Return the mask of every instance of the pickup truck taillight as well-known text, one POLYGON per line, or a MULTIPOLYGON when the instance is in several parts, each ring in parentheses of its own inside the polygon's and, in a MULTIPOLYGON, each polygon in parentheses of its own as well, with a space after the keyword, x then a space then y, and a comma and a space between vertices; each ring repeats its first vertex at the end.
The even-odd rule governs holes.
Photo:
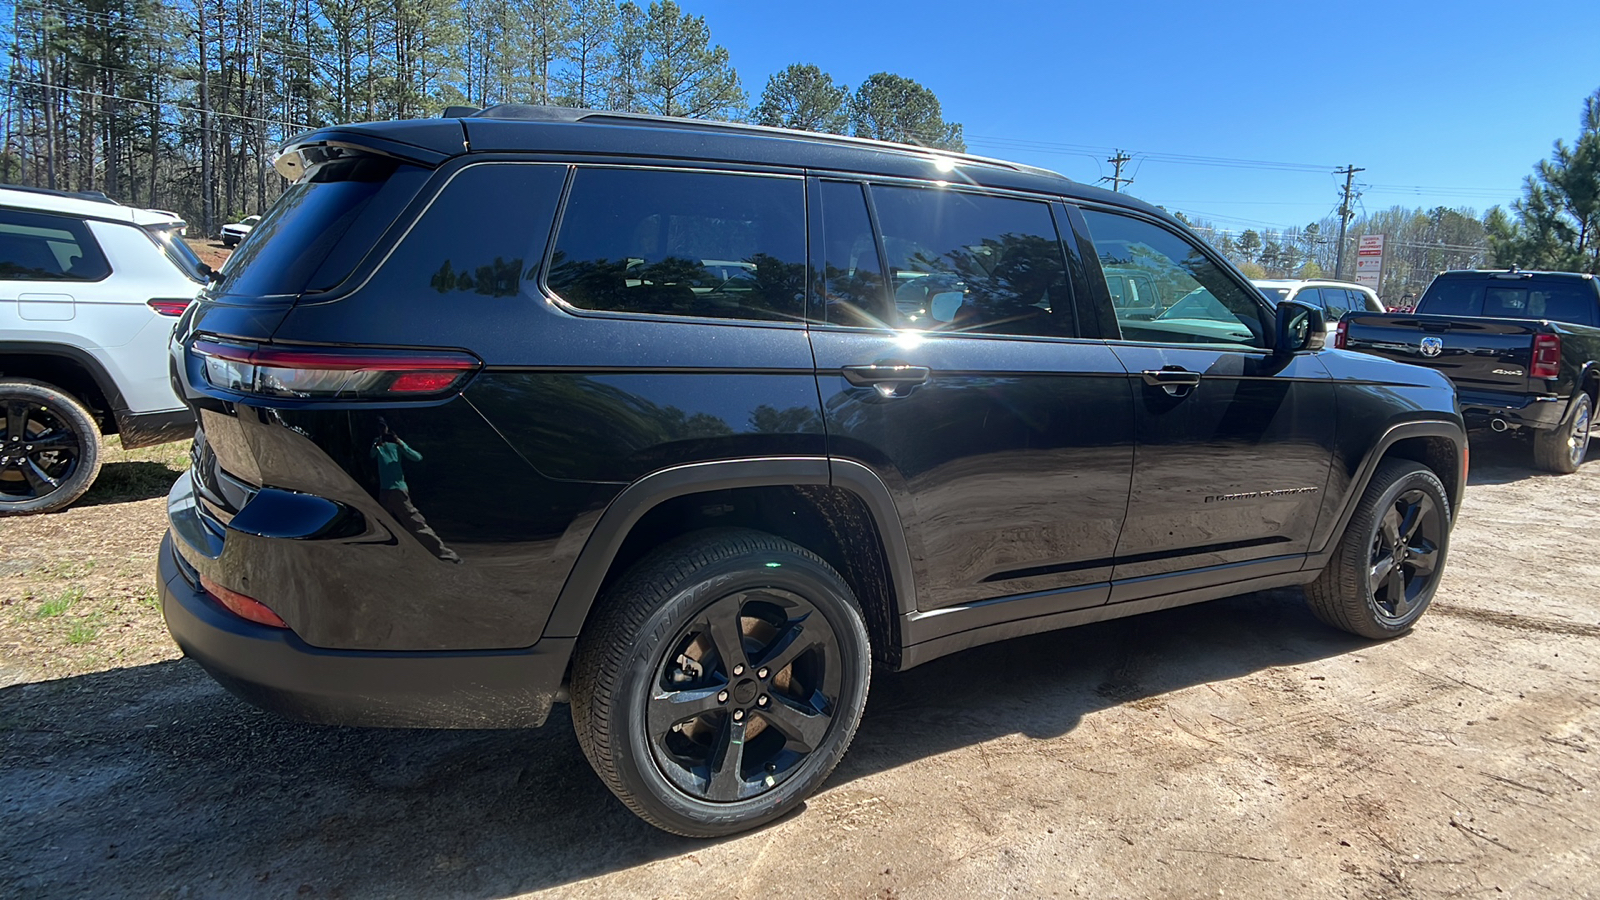
POLYGON ((1333 344, 1334 349, 1346 349, 1348 340, 1348 322, 1342 319, 1337 324, 1333 344))
POLYGON ((1559 335, 1551 334, 1536 334, 1533 338, 1531 363, 1529 370, 1529 377, 1546 379, 1559 377, 1561 350, 1561 339, 1559 335))

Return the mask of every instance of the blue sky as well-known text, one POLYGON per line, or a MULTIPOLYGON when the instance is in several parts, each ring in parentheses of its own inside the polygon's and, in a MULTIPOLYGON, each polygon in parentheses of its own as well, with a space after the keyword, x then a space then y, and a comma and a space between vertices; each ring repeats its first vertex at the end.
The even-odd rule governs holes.
POLYGON ((1470 206, 1479 213, 1518 197, 1522 179, 1558 138, 1573 140, 1582 100, 1600 85, 1600 0, 1548 0, 1544 2, 1249 2, 1029 3, 1010 0, 891 2, 820 0, 799 4, 722 0, 678 0, 685 10, 705 17, 715 42, 727 48, 754 102, 771 74, 794 62, 813 63, 852 89, 873 72, 890 71, 933 88, 950 120, 962 122, 971 152, 1044 166, 1086 183, 1112 172, 1105 159, 1117 147, 1136 157, 1123 171, 1136 177, 1129 193, 1232 229, 1302 225, 1334 212, 1341 179, 1330 170, 1353 162, 1368 212, 1395 206, 1470 206), (1171 155, 1209 158, 1209 164, 1179 163, 1171 155))

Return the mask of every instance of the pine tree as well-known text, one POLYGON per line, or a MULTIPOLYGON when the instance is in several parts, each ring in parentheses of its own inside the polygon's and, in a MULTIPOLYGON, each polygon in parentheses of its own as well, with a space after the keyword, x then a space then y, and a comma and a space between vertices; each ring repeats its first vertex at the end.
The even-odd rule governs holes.
POLYGON ((759 104, 751 113, 757 124, 815 132, 845 134, 849 127, 849 90, 844 84, 837 84, 817 66, 808 64, 793 64, 770 77, 759 104))
POLYGON ((1514 220, 1496 206, 1484 219, 1496 265, 1565 270, 1600 274, 1600 89, 1584 101, 1578 139, 1570 146, 1558 139, 1550 159, 1539 162, 1535 174, 1525 179, 1523 197, 1512 204, 1514 220))
MULTIPOLYGON (((704 18, 685 13, 671 0, 650 3, 641 22, 626 23, 623 31, 639 27, 637 34, 628 34, 626 41, 619 39, 619 48, 624 42, 635 56, 640 75, 630 98, 639 111, 660 115, 734 120, 741 119, 748 100, 724 47, 712 45, 704 18)), ((622 17, 629 18, 627 4, 622 17)))
POLYGON ((852 100, 850 113, 854 135, 863 137, 962 152, 966 150, 960 123, 945 122, 940 103, 932 91, 914 80, 889 73, 880 72, 870 76, 859 86, 852 100))

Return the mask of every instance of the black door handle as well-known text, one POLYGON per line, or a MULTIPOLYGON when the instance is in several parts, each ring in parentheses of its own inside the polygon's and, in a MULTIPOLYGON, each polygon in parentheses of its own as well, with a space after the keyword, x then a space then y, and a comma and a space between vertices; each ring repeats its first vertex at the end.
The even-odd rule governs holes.
POLYGON ((1146 384, 1154 386, 1173 387, 1195 387, 1200 383, 1201 375, 1199 373, 1179 368, 1166 368, 1157 370, 1145 370, 1141 373, 1146 384))
POLYGON ((853 386, 910 386, 926 382, 931 374, 929 367, 894 363, 842 366, 841 371, 844 378, 853 386))

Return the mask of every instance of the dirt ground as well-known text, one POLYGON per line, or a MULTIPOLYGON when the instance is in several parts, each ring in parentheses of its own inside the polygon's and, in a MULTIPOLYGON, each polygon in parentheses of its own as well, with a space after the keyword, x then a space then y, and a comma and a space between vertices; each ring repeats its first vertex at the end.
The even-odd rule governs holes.
POLYGON ((540 891, 567 897, 937 897, 979 895, 1128 897, 1595 897, 1600 883, 1600 461, 1564 479, 1529 472, 1522 446, 1481 443, 1438 602, 1412 635, 1373 645, 1318 625, 1292 590, 1266 593, 983 647, 901 674, 878 672, 860 734, 837 774, 798 814, 753 834, 714 843, 667 837, 636 820, 607 793, 582 760, 563 707, 543 730, 479 732, 375 731, 294 725, 235 701, 171 648, 149 599, 164 484, 182 463, 121 459, 106 466, 120 487, 64 514, 0 523, 0 897, 505 897, 540 891))

